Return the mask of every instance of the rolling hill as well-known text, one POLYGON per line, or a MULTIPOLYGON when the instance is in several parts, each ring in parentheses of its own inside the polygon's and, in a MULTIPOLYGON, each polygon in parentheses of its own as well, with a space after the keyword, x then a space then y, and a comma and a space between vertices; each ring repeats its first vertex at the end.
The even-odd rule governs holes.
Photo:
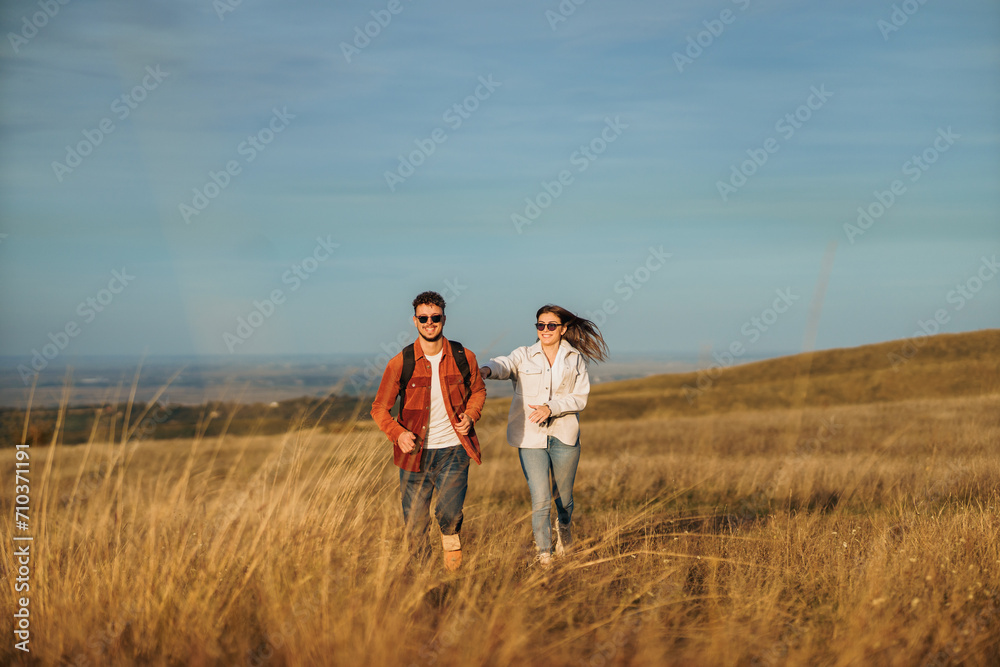
MULTIPOLYGON (((926 338, 899 340, 851 348, 825 350, 740 365, 714 366, 700 371, 605 383, 593 386, 584 417, 589 420, 637 419, 647 417, 690 416, 736 411, 843 405, 888 402, 922 398, 950 398, 1000 393, 1000 328, 957 334, 942 334, 926 338)), ((487 412, 506 411, 509 399, 488 400, 487 412)))

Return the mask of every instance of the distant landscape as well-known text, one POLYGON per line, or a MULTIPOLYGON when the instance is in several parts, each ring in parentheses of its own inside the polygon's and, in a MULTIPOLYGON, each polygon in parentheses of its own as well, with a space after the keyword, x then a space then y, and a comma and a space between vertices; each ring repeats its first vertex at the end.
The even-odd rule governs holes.
MULTIPOLYGON (((125 359, 88 359, 78 369, 42 374, 31 401, 34 417, 30 435, 45 443, 51 439, 61 404, 66 408, 58 442, 77 444, 95 437, 118 442, 134 388, 132 416, 146 415, 130 427, 134 437, 161 439, 219 435, 224 429, 232 435, 283 433, 294 424, 340 431, 349 422, 369 420, 368 413, 382 368, 357 358, 302 357, 269 360, 255 365, 244 361, 171 358, 146 363, 125 359)), ((591 400, 583 419, 639 419, 709 414, 722 411, 768 409, 776 404, 798 408, 901 400, 908 398, 949 398, 995 392, 1000 374, 1000 331, 991 330, 908 341, 894 341, 844 350, 830 350, 734 364, 723 357, 704 368, 693 362, 647 356, 594 366, 591 400), (666 367, 675 372, 656 374, 666 367)), ((8 371, 0 391, 8 400, 0 403, 0 446, 10 446, 20 437, 30 388, 15 387, 8 371)), ((507 398, 513 393, 508 383, 489 382, 487 414, 501 420, 506 414, 507 398)))
MULTIPOLYGON (((146 359, 134 357, 84 357, 67 364, 52 364, 38 374, 32 405, 43 407, 57 406, 65 401, 64 388, 69 383, 69 406, 100 405, 122 401, 136 383, 136 400, 147 401, 164 387, 166 399, 175 404, 196 405, 221 401, 248 404, 321 397, 331 395, 354 396, 374 394, 386 363, 387 355, 288 355, 276 356, 153 357, 146 359)), ((688 355, 648 354, 616 354, 610 362, 595 367, 592 372, 595 383, 690 370, 699 367, 699 359, 688 355)), ((25 366, 25 358, 0 357, 0 407, 26 407, 33 377, 24 377, 17 369, 25 366)), ((490 383, 490 394, 498 396, 511 395, 507 384, 490 383)))
MULTIPOLYGON (((32 633, 39 640, 33 658, 44 664, 444 664, 983 665, 1000 661, 1000 329, 843 349, 597 384, 583 415, 582 456, 576 487, 576 549, 546 572, 531 566, 530 503, 516 455, 504 440, 507 398, 491 398, 477 427, 483 446, 483 465, 472 467, 463 533, 466 561, 457 576, 444 573, 438 559, 412 563, 400 548, 398 481, 387 441, 367 417, 367 396, 301 397, 273 408, 220 401, 193 406, 154 402, 127 404, 128 383, 106 410, 90 407, 72 432, 87 431, 82 444, 47 446, 69 426, 71 411, 33 410, 25 429, 23 410, 6 411, 12 439, 31 438, 34 567, 32 633), (194 420, 193 434, 161 439, 175 423, 194 420), (31 430, 52 417, 52 428, 31 430)), ((0 475, 13 480, 14 451, 0 449, 0 475)), ((14 614, 14 590, 2 588, 0 610, 14 614)), ((12 498, 2 500, 6 528, 13 519, 12 498)), ((0 647, 0 663, 13 658, 10 642, 0 647)))
MULTIPOLYGON (((59 436, 60 443, 77 444, 94 437, 120 441, 121 427, 131 402, 133 415, 144 415, 130 437, 164 439, 218 435, 224 428, 230 435, 283 433, 293 424, 321 425, 327 429, 342 430, 345 420, 368 419, 368 412, 386 360, 358 355, 326 356, 305 355, 290 357, 161 357, 146 360, 122 357, 85 357, 73 365, 48 368, 26 386, 10 358, 0 371, 0 447, 11 445, 22 436, 24 411, 30 402, 34 416, 28 436, 34 441, 49 442, 62 405, 66 409, 59 436)), ((697 363, 670 355, 620 355, 616 358, 593 369, 592 381, 596 384, 697 368, 697 363)), ((513 394, 510 383, 490 382, 488 388, 490 397, 508 397, 513 394)))

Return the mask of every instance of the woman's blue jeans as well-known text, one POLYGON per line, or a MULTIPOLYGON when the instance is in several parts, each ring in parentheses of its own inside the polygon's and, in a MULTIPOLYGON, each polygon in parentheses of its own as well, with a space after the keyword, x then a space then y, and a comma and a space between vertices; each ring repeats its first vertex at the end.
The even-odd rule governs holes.
POLYGON ((519 456, 522 469, 528 483, 532 507, 532 528, 538 553, 552 553, 552 541, 550 521, 551 504, 554 499, 559 523, 567 527, 571 520, 574 506, 573 495, 573 487, 580 457, 579 441, 575 446, 566 445, 553 436, 548 436, 546 449, 518 448, 519 456))

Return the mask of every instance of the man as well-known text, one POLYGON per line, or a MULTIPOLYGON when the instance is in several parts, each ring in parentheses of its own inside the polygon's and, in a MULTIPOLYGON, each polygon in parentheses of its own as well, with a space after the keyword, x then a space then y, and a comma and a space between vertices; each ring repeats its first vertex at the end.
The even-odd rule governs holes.
POLYGON ((374 421, 393 443, 394 464, 399 468, 403 518, 411 541, 421 545, 428 527, 431 498, 434 490, 438 493, 435 514, 441 530, 445 569, 455 572, 462 563, 460 538, 470 459, 481 464, 480 446, 472 424, 480 418, 486 395, 486 389, 473 353, 443 337, 445 300, 435 292, 423 292, 413 300, 414 314, 413 321, 419 335, 415 343, 389 360, 370 412, 374 421), (403 399, 397 420, 392 418, 390 411, 400 393, 403 399))

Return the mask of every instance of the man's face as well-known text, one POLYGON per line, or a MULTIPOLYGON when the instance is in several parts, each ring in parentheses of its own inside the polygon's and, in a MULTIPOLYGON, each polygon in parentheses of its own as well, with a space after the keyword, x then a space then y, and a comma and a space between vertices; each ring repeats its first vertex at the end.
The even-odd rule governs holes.
POLYGON ((413 320, 416 327, 421 337, 429 342, 433 342, 439 339, 442 335, 445 318, 443 311, 439 306, 427 304, 420 304, 416 308, 413 320), (440 320, 436 323, 434 319, 440 320))

